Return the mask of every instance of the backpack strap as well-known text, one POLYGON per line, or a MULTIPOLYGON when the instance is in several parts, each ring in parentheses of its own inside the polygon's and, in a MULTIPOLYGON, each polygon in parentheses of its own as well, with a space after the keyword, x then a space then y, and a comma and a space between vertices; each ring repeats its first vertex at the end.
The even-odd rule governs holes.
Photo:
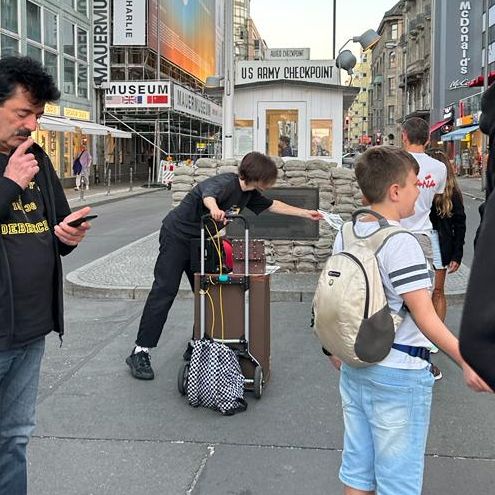
POLYGON ((342 225, 340 230, 342 242, 342 249, 344 249, 354 243, 358 238, 355 233, 354 230, 353 226, 353 222, 347 222, 342 225))

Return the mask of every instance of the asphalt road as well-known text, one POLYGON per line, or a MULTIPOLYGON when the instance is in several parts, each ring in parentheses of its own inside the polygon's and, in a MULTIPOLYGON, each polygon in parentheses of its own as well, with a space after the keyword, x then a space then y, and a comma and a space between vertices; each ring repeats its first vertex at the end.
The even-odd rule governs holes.
POLYGON ((162 219, 169 210, 172 202, 171 197, 171 191, 161 190, 149 194, 133 197, 120 201, 92 206, 92 213, 98 214, 98 218, 91 222, 92 226, 85 239, 75 251, 63 259, 64 272, 68 273, 90 262, 160 229, 162 219))

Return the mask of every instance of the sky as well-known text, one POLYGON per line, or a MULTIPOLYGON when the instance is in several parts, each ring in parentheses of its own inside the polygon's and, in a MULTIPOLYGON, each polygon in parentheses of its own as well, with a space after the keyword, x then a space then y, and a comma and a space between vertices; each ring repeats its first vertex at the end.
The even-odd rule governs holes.
MULTIPOLYGON (((251 15, 262 37, 267 43, 269 48, 311 48, 311 59, 332 59, 332 52, 333 0, 251 0, 251 15)), ((336 43, 336 53, 349 38, 360 35, 369 28, 377 30, 384 13, 396 4, 398 0, 337 0, 336 43)), ((358 56, 360 46, 351 42, 345 47, 353 50, 358 56)))

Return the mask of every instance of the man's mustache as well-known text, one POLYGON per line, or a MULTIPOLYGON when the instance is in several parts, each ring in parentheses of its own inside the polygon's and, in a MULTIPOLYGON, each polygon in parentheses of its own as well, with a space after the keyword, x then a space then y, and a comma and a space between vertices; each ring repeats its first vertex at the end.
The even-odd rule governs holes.
POLYGON ((21 129, 16 132, 16 136, 29 137, 31 136, 31 131, 27 129, 21 129))

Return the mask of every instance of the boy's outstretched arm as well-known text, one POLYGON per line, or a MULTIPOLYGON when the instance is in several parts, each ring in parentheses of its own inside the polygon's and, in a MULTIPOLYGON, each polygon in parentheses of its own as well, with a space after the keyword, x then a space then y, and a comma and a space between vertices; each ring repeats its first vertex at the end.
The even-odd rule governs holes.
POLYGON ((453 335, 439 318, 433 306, 429 292, 425 289, 417 290, 402 294, 405 303, 418 327, 425 336, 437 346, 449 355, 463 370, 465 383, 472 389, 479 392, 493 392, 489 386, 484 382, 464 360, 460 354, 458 339, 453 335))
POLYGON ((310 210, 297 207, 289 205, 283 202, 278 200, 274 200, 272 205, 267 210, 273 213, 294 216, 310 219, 316 221, 323 219, 323 215, 315 210, 310 210))

